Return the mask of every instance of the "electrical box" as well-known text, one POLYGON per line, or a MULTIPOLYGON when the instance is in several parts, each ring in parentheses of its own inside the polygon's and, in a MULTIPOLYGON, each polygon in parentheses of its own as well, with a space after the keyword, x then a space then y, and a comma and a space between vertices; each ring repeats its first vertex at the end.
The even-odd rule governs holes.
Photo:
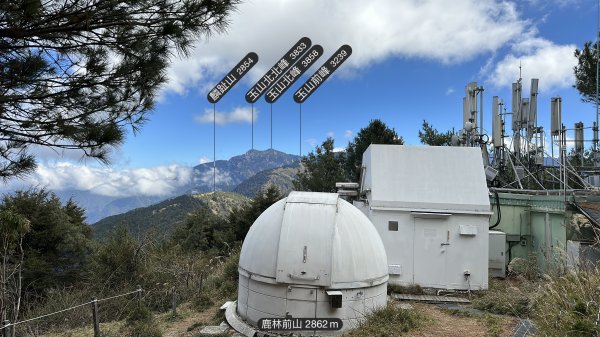
POLYGON ((506 242, 520 242, 521 240, 521 235, 519 234, 505 234, 506 236, 506 242))
POLYGON ((336 291, 328 290, 326 292, 329 298, 330 304, 331 304, 331 308, 342 308, 342 299, 343 295, 341 291, 336 291))
POLYGON ((401 275, 402 273, 402 266, 399 264, 392 264, 388 265, 389 274, 392 275, 401 275))
POLYGON ((494 277, 505 278, 506 274, 505 275, 506 258, 505 254, 506 248, 507 236, 504 232, 496 231, 489 231, 489 268, 488 272, 490 277, 494 277))
POLYGON ((469 236, 473 236, 477 235, 477 226, 473 225, 459 225, 459 234, 462 235, 469 236))

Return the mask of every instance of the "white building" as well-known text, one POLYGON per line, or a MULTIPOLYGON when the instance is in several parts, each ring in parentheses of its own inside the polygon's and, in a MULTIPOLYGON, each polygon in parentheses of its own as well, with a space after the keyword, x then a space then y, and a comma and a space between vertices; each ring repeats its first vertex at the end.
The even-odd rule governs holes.
POLYGON ((488 233, 490 206, 480 148, 463 147, 403 146, 397 145, 371 145, 363 155, 363 168, 360 194, 365 197, 362 202, 355 202, 356 206, 366 214, 378 230, 386 250, 390 275, 389 284, 404 285, 417 284, 421 286, 444 289, 486 289, 488 285, 488 233))
POLYGON ((260 318, 340 318, 343 323, 342 331, 318 331, 319 335, 336 335, 356 326, 357 322, 374 309, 386 305, 388 272, 386 252, 378 233, 367 217, 349 203, 332 193, 291 192, 289 196, 272 205, 252 225, 243 243, 239 265, 239 289, 236 314, 230 321, 242 321, 255 330, 260 318))

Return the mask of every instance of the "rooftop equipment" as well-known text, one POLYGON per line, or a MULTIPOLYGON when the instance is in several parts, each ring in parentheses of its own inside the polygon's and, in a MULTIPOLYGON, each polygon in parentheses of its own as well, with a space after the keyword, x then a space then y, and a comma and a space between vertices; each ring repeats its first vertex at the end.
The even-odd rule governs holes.
POLYGON ((561 116, 561 108, 562 106, 561 101, 561 97, 552 97, 551 100, 551 131, 552 135, 557 135, 560 133, 562 121, 561 116))

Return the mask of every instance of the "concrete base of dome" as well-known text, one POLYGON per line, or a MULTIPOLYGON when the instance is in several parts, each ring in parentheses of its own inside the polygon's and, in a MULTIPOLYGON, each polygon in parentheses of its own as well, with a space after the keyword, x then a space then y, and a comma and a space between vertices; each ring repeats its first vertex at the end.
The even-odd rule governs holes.
POLYGON ((225 315, 227 322, 233 329, 247 337, 254 337, 257 331, 252 327, 242 320, 237 314, 237 302, 236 301, 229 303, 225 310, 225 315))
MULTIPOLYGON (((340 335, 344 332, 357 327, 364 317, 374 310, 383 307, 387 304, 387 283, 364 288, 336 289, 342 296, 341 308, 333 308, 327 290, 321 287, 313 287, 263 282, 252 279, 240 274, 237 306, 236 313, 240 320, 256 329, 258 322, 261 318, 275 319, 294 318, 334 318, 342 320, 342 326, 340 330, 330 331, 318 331, 319 335, 328 336, 340 335)), ((296 331, 304 335, 312 331, 296 331)))

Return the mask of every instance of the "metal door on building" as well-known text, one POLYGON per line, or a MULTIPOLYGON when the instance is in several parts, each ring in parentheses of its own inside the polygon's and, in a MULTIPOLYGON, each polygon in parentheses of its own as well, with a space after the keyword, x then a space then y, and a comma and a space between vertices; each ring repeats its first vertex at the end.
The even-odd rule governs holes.
POLYGON ((286 316, 290 316, 296 318, 315 318, 317 301, 317 294, 318 288, 310 287, 306 287, 288 286, 288 289, 286 299, 286 316))
POLYGON ((447 218, 443 217, 437 218, 414 216, 414 231, 413 278, 413 282, 422 286, 429 287, 442 288, 446 287, 446 251, 450 247, 447 218))

